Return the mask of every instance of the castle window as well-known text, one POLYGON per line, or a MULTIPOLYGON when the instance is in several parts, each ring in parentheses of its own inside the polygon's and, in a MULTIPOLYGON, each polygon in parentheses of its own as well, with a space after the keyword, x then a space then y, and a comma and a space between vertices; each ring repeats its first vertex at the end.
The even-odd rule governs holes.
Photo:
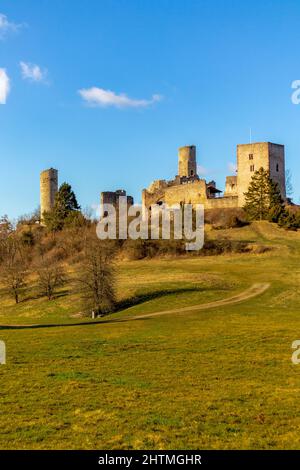
POLYGON ((250 172, 254 172, 254 165, 251 165, 250 168, 250 172))
POLYGON ((279 164, 277 164, 276 167, 276 171, 279 172, 279 164))
POLYGON ((195 175, 194 174, 193 170, 191 170, 191 176, 195 175))
POLYGON ((249 160, 253 160, 253 154, 249 154, 249 160))

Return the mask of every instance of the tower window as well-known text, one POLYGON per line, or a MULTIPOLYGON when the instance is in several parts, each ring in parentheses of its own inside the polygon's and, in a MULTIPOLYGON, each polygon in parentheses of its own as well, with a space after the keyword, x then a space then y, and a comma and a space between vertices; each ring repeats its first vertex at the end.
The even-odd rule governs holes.
POLYGON ((191 173, 191 177, 192 176, 194 175, 194 171, 192 169, 190 173, 191 173))
POLYGON ((276 171, 279 172, 279 164, 276 164, 276 171))
POLYGON ((249 160, 253 160, 253 154, 249 154, 249 160))
POLYGON ((251 165, 250 168, 250 172, 254 172, 254 165, 251 165))

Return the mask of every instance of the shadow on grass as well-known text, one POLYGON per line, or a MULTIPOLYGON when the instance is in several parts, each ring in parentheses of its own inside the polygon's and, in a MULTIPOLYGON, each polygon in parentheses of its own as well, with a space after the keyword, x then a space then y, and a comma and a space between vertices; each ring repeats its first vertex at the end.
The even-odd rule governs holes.
POLYGON ((212 290, 220 290, 220 288, 214 288, 189 287, 185 288, 180 288, 166 289, 157 291, 153 291, 145 294, 137 294, 129 299, 125 299, 117 303, 116 313, 129 308, 142 304, 149 301, 153 300, 170 295, 205 291, 212 290))
POLYGON ((120 323, 129 321, 140 320, 144 321, 145 320, 151 320, 146 318, 144 319, 125 317, 127 318, 121 319, 112 319, 92 320, 83 322, 71 323, 62 324, 58 323, 48 324, 39 324, 17 325, 0 325, 0 331, 5 330, 18 330, 35 329, 50 328, 59 327, 59 328, 63 327, 86 326, 102 324, 115 323, 120 323))
MULTIPOLYGON (((24 303, 44 298, 46 299, 47 298, 45 294, 36 293, 34 294, 29 295, 23 299, 20 300, 19 303, 24 303)), ((54 294, 52 299, 50 301, 55 300, 60 298, 65 297, 70 294, 70 291, 66 289, 54 294)))
MULTIPOLYGON (((169 295, 186 293, 199 292, 210 290, 220 290, 220 287, 212 287, 208 288, 196 287, 185 287, 187 288, 166 289, 157 291, 153 291, 145 294, 138 294, 133 297, 124 300, 118 303, 115 313, 121 313, 122 311, 135 306, 140 305, 148 301, 168 296, 169 295)), ((103 316, 101 320, 88 320, 80 322, 60 324, 59 323, 47 324, 10 325, 0 325, 0 330, 12 330, 33 329, 57 327, 64 327, 79 326, 94 325, 106 323, 118 323, 136 320, 133 318, 124 318, 110 319, 108 314, 103 316)), ((66 295, 66 290, 60 293, 62 296, 66 295)))
MULTIPOLYGON (((140 305, 148 301, 168 296, 169 295, 197 292, 220 290, 228 290, 228 288, 219 286, 217 287, 192 287, 167 289, 154 291, 144 294, 138 294, 128 299, 123 300, 117 304, 116 309, 113 313, 121 313, 122 311, 135 306, 140 305)), ((12 325, 0 325, 0 330, 12 330, 33 329, 57 327, 63 327, 82 326, 102 324, 113 323, 120 323, 129 321, 146 320, 146 318, 141 319, 133 317, 129 317, 113 319, 108 318, 112 314, 108 314, 103 316, 101 320, 92 320, 92 319, 80 322, 60 324, 61 323, 45 324, 12 325)), ((63 291, 58 295, 63 296, 67 295, 67 291, 63 291)))

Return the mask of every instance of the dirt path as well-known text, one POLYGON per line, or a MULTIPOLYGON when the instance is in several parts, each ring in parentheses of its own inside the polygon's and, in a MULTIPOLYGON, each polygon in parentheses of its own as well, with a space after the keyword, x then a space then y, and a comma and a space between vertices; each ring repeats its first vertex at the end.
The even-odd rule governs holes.
POLYGON ((270 283, 255 283, 248 289, 234 296, 228 298, 204 304, 200 304, 186 307, 162 311, 136 316, 128 316, 123 318, 102 320, 92 322, 88 321, 84 322, 67 324, 32 324, 0 325, 0 329, 20 329, 43 328, 57 327, 78 326, 99 324, 108 323, 114 323, 128 321, 138 320, 153 317, 171 314, 183 314, 187 312, 198 310, 204 310, 217 307, 235 304, 257 296, 265 292, 270 287, 270 283))
POLYGON ((140 319, 170 314, 179 313, 183 313, 195 310, 204 310, 221 306, 224 306, 241 302, 257 296, 263 293, 270 287, 270 283, 256 283, 258 284, 253 284, 250 288, 243 292, 227 299, 224 299, 204 304, 202 304, 181 308, 156 312, 148 314, 132 317, 132 319, 140 319))

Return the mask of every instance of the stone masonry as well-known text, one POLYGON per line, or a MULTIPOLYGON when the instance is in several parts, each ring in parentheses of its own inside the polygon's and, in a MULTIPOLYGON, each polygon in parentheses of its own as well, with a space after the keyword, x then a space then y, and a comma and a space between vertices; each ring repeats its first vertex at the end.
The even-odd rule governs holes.
POLYGON ((284 146, 267 142, 244 144, 237 146, 237 170, 236 175, 226 177, 226 184, 223 196, 221 195, 222 191, 218 190, 214 181, 207 182, 199 177, 197 173, 196 146, 192 146, 180 147, 178 155, 178 173, 173 180, 157 180, 151 183, 150 186, 142 191, 142 201, 143 207, 149 209, 152 204, 161 204, 166 203, 167 205, 182 204, 203 204, 206 209, 243 207, 245 201, 244 194, 248 189, 252 177, 255 171, 262 167, 270 172, 270 176, 279 186, 283 199, 286 199, 285 182, 285 165, 284 146))
POLYGON ((41 221, 43 221, 43 214, 50 211, 53 208, 55 200, 55 196, 58 191, 58 170, 51 168, 50 169, 42 171, 40 175, 40 207, 41 221))

